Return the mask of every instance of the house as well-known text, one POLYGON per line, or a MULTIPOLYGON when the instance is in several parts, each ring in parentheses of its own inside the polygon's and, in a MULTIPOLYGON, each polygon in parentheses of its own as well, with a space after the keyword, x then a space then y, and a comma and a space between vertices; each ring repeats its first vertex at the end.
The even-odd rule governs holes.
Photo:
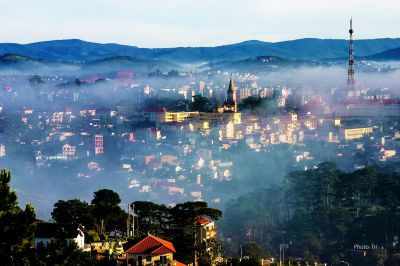
POLYGON ((212 238, 215 238, 216 236, 216 230, 214 222, 206 218, 202 217, 198 217, 196 220, 195 225, 197 228, 197 235, 200 242, 204 242, 212 238))
POLYGON ((38 223, 35 234, 35 245, 36 249, 42 242, 46 246, 59 237, 65 237, 69 245, 74 241, 80 249, 84 250, 85 246, 85 230, 83 226, 70 224, 62 225, 54 223, 38 223))
MULTIPOLYGON (((149 234, 140 238, 129 241, 122 245, 125 253, 126 253, 127 263, 128 266, 159 265, 175 265, 175 261, 173 259, 173 254, 176 253, 175 249, 172 243, 168 241, 162 239, 150 234, 149 234)), ((176 265, 183 265, 180 263, 176 263, 176 265)))

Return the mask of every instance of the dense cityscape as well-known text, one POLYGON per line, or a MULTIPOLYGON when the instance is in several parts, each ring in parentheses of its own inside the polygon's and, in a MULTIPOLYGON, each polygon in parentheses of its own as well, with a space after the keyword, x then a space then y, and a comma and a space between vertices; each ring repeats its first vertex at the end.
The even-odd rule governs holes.
POLYGON ((37 253, 19 260, 12 249, 1 248, 5 265, 23 265, 23 261, 41 265, 242 265, 373 265, 399 265, 399 195, 400 110, 399 83, 388 78, 399 74, 396 61, 372 59, 364 56, 357 62, 357 43, 353 43, 353 27, 350 21, 347 57, 322 60, 292 60, 274 55, 264 55, 242 60, 180 64, 176 62, 154 62, 118 55, 85 63, 38 59, 11 51, 0 57, 0 164, 7 168, 2 173, 1 195, 15 189, 20 207, 30 204, 23 212, 35 224, 30 237, 37 253), (61 245, 56 231, 59 227, 64 229, 84 255, 61 245), (66 257, 62 260, 52 256, 61 250, 66 257))

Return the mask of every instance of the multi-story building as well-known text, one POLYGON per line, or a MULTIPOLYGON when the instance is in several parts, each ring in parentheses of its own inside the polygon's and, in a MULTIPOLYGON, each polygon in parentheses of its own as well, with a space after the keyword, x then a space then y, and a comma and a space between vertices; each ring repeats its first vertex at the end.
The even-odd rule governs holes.
POLYGON ((242 88, 240 91, 240 100, 246 99, 247 98, 251 96, 251 90, 248 88, 242 88))
POLYGON ((68 144, 66 144, 62 146, 62 154, 66 156, 67 158, 71 158, 75 156, 76 151, 76 147, 68 144))
POLYGON ((94 139, 95 143, 95 155, 103 154, 104 152, 104 140, 103 135, 95 135, 94 139))
POLYGON ((198 240, 199 240, 202 242, 203 242, 212 238, 216 238, 216 235, 217 231, 214 222, 208 219, 203 217, 198 217, 200 218, 197 218, 195 225, 197 229, 196 235, 198 240))
POLYGON ((365 135, 372 134, 373 132, 373 127, 367 127, 363 128, 354 128, 340 129, 341 136, 344 140, 348 140, 357 139, 364 137, 365 135))
POLYGON ((7 156, 6 155, 6 149, 5 145, 1 144, 0 145, 0 158, 3 157, 7 156))

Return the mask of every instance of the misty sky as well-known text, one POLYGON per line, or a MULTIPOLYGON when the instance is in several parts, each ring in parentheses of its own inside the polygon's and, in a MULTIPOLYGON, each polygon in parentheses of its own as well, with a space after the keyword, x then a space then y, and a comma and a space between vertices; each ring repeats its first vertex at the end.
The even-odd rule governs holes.
POLYGON ((398 29, 400 22, 400 1, 396 0, 248 0, 33 0, 0 0, 0 42, 13 42, 26 43, 45 40, 79 38, 84 40, 105 43, 109 42, 148 47, 203 46, 211 46, 238 42, 255 39, 266 41, 280 41, 307 37, 330 38, 347 38, 348 19, 352 15, 354 19, 355 39, 390 37, 400 37, 398 29))

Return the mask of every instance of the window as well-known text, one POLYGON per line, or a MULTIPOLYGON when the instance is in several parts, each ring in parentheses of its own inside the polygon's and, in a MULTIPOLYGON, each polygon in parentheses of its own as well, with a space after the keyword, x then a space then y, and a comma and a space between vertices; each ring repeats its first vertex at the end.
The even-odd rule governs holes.
POLYGON ((151 262, 152 261, 152 257, 150 256, 146 256, 146 262, 151 262))
POLYGON ((161 256, 160 257, 161 264, 166 264, 167 262, 167 256, 165 255, 161 256))

